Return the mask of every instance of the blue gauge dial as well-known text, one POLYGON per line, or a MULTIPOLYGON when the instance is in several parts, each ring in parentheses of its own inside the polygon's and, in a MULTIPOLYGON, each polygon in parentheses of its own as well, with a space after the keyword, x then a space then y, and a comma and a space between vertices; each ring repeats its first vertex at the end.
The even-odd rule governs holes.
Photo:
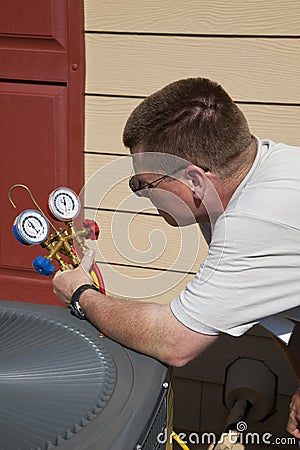
POLYGON ((13 227, 13 231, 16 238, 22 243, 26 245, 30 245, 39 244, 43 242, 47 239, 49 232, 49 225, 47 220, 44 215, 40 212, 36 210, 25 210, 16 218, 13 227))

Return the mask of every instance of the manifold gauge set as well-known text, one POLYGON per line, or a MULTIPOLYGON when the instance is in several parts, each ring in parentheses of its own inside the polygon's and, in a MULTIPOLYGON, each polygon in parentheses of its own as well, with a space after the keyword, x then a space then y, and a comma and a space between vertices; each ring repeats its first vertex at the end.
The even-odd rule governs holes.
MULTIPOLYGON (((57 262, 61 270, 66 270, 70 269, 70 265, 76 268, 80 263, 81 259, 87 248, 85 244, 86 239, 94 240, 98 239, 99 233, 99 227, 95 221, 87 219, 83 221, 81 229, 75 230, 73 222, 75 218, 79 215, 81 208, 80 200, 78 196, 72 189, 65 187, 61 187, 57 188, 50 193, 47 203, 47 208, 49 216, 59 222, 63 222, 63 226, 59 227, 55 226, 52 221, 42 210, 34 198, 30 190, 26 185, 20 184, 15 184, 10 189, 8 195, 11 204, 16 208, 11 196, 12 191, 16 188, 22 188, 26 190, 37 209, 29 209, 22 212, 15 218, 12 229, 15 237, 21 244, 28 246, 39 245, 48 251, 47 255, 37 257, 31 262, 36 272, 42 275, 52 275, 55 271, 55 266, 53 262, 57 262)), ((104 287, 101 275, 95 263, 92 276, 96 285, 104 292, 104 287)))

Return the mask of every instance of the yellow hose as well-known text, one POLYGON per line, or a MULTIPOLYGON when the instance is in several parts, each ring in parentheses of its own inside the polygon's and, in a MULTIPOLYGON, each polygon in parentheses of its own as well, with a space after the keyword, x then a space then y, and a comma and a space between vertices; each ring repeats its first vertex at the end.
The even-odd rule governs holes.
POLYGON ((172 433, 172 437, 180 446, 183 450, 190 450, 188 446, 181 440, 177 434, 173 431, 172 433))
POLYGON ((96 286, 99 288, 99 282, 97 276, 94 271, 91 271, 91 275, 96 286))

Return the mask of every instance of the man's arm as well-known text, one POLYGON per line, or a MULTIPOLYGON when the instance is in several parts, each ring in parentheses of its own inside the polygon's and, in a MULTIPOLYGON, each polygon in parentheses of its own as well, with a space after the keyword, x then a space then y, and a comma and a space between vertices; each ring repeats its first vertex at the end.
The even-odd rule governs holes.
MULTIPOLYGON (((300 383, 300 354, 299 350, 300 336, 300 323, 296 322, 292 337, 289 344, 285 350, 286 354, 298 380, 300 383)), ((286 430, 300 440, 300 388, 298 388, 292 398, 289 408, 289 419, 287 425, 286 430)))
MULTIPOLYGON (((162 305, 154 303, 146 303, 138 301, 114 298, 102 294, 92 290, 87 290, 80 296, 80 304, 89 320, 107 336, 128 347, 156 358, 167 364, 180 367, 184 365, 204 351, 218 337, 198 333, 186 327, 176 319, 168 305, 162 305)), ((57 273, 53 280, 54 292, 58 295, 62 302, 68 305, 72 295, 78 287, 91 281, 88 274, 93 264, 93 252, 89 251, 78 268, 73 270, 57 273)))
POLYGON ((297 438, 300 439, 300 432, 299 428, 300 422, 300 388, 298 388, 296 392, 293 396, 290 404, 289 419, 287 424, 286 429, 289 433, 293 435, 297 438))

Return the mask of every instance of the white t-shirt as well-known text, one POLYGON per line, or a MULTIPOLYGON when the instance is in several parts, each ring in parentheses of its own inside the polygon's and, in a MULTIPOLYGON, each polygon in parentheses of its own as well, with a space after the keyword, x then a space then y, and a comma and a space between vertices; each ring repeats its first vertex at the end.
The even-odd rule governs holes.
POLYGON ((211 238, 208 255, 194 278, 171 304, 171 310, 178 320, 191 329, 201 333, 214 335, 222 332, 239 337, 257 323, 270 323, 269 329, 275 324, 274 320, 270 322, 270 316, 291 317, 300 321, 300 260, 300 148, 288 146, 282 143, 276 144, 269 140, 258 141, 258 151, 252 167, 233 195, 225 211, 218 219, 211 232, 203 225, 203 233, 207 240, 211 238))

